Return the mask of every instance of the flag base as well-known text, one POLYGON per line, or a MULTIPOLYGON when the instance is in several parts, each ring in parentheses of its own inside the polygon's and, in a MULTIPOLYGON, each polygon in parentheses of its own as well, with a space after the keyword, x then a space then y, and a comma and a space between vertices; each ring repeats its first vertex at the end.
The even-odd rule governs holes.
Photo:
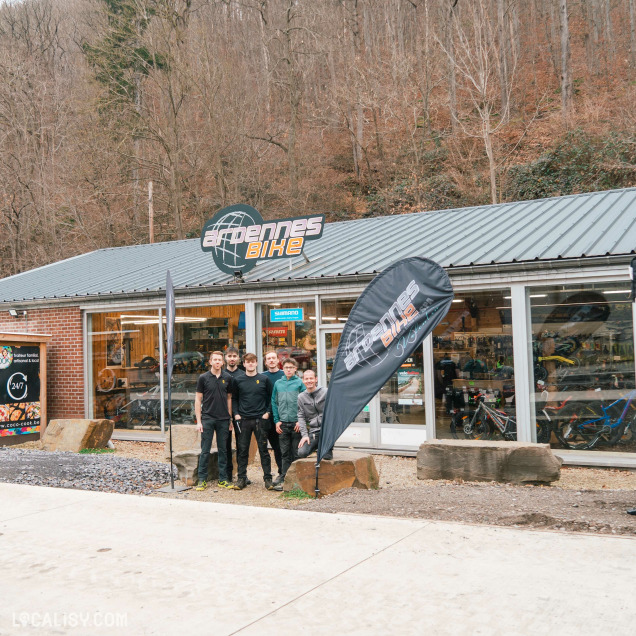
POLYGON ((189 490, 192 488, 189 486, 181 486, 173 485, 171 486, 167 486, 157 489, 156 492, 169 493, 174 493, 189 490))

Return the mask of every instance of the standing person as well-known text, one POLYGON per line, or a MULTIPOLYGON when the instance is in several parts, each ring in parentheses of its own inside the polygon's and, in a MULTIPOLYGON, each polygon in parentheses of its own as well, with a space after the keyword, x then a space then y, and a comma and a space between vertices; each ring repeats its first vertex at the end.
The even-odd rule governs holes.
MULTIPOLYGON (((298 449, 298 459, 305 458, 317 449, 324 411, 327 389, 317 386, 317 377, 314 370, 308 368, 303 375, 303 382, 307 390, 298 396, 298 423, 302 437, 298 449)), ((333 458, 333 449, 330 449, 323 458, 329 460, 333 458)))
POLYGON ((298 364, 293 358, 289 358, 284 361, 283 366, 284 377, 275 382, 272 394, 272 409, 276 430, 279 436, 282 459, 282 469, 281 474, 274 482, 275 486, 283 483, 286 473, 292 462, 296 460, 298 447, 301 438, 299 424, 297 420, 298 408, 298 396, 305 390, 305 386, 297 375, 298 364))
MULTIPOLYGON (((265 355, 265 365, 266 369, 263 374, 271 381, 272 391, 276 381, 284 377, 284 372, 280 368, 280 363, 278 353, 273 350, 268 350, 265 355)), ((272 448, 278 471, 277 483, 281 483, 283 475, 283 464, 279 437, 273 425, 268 432, 268 441, 272 448)))
POLYGON ((234 388, 236 392, 238 411, 235 415, 235 424, 239 432, 237 455, 238 472, 237 489, 243 489, 247 484, 247 467, 249 456, 249 450, 252 434, 256 437, 263 470, 265 488, 269 490, 281 490, 280 486, 273 486, 271 471, 271 460, 267 445, 267 431, 272 426, 271 415, 271 400, 272 386, 268 378, 263 374, 257 372, 257 358, 255 354, 249 353, 244 356, 245 374, 234 378, 234 388))
MULTIPOLYGON (((225 352, 226 372, 234 378, 244 374, 244 371, 239 364, 239 351, 234 347, 228 347, 225 352)), ((232 438, 232 427, 230 429, 227 440, 227 477, 229 482, 232 482, 233 476, 232 438)), ((237 449, 237 464, 238 462, 238 431, 234 425, 235 448, 237 449)), ((237 404, 235 395, 233 395, 232 408, 233 414, 238 412, 237 404)))
POLYGON ((231 424, 232 410, 232 395, 234 391, 234 381, 232 377, 222 370, 223 362, 223 354, 219 351, 212 352, 209 360, 210 370, 198 377, 195 399, 195 414, 198 432, 202 433, 201 444, 201 451, 198 467, 198 484, 196 490, 206 490, 209 456, 215 432, 217 438, 219 479, 218 485, 222 488, 234 489, 233 484, 227 480, 227 457, 226 446, 231 424))

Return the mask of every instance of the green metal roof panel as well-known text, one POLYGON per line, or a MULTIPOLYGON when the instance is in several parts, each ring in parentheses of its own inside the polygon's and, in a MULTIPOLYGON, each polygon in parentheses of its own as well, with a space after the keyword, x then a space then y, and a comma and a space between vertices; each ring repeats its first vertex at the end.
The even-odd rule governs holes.
MULTIPOLYGON (((275 281, 379 272, 400 257, 419 255, 431 258, 446 268, 496 263, 504 266, 508 263, 631 254, 636 248, 636 188, 478 207, 371 218, 326 224, 322 239, 304 244, 308 263, 301 257, 285 260, 260 261, 245 277, 246 281, 275 281)), ((103 249, 68 259, 0 280, 0 302, 16 302, 40 299, 91 297, 159 291, 164 288, 166 270, 170 270, 176 288, 201 288, 229 282, 231 277, 217 269, 210 254, 201 251, 198 239, 103 249)))

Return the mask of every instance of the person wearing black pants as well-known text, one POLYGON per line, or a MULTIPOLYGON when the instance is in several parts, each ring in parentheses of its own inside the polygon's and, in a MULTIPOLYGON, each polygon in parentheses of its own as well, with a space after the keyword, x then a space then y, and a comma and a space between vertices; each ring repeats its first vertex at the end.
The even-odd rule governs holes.
POLYGON ((197 425, 197 430, 202 434, 201 443, 201 452, 198 465, 198 481, 197 490, 204 490, 207 486, 208 466, 210 451, 214 435, 217 436, 219 479, 218 486, 224 488, 233 489, 234 487, 227 479, 227 457, 226 450, 227 438, 229 434, 232 411, 232 394, 234 390, 234 379, 222 370, 223 362, 223 354, 217 350, 210 355, 210 370, 198 377, 195 399, 195 414, 197 425))
POLYGON ((235 414, 235 425, 239 432, 237 455, 238 472, 237 489, 243 489, 247 484, 247 466, 249 458, 249 450, 252 434, 256 436, 262 467, 265 487, 269 490, 275 489, 272 482, 271 463, 267 441, 268 430, 272 427, 271 414, 271 398, 272 388, 270 382, 264 375, 257 372, 257 358, 255 354, 249 353, 244 356, 245 375, 234 378, 234 387, 239 412, 235 414))
MULTIPOLYGON (((277 352, 273 350, 268 350, 265 355, 265 370, 263 374, 271 382, 272 392, 276 382, 284 377, 284 371, 280 369, 280 361, 277 352)), ((267 432, 268 441, 273 451, 278 471, 278 476, 274 483, 281 483, 284 479, 283 464, 283 460, 280 443, 279 434, 273 425, 267 432)), ((277 420, 273 420, 273 423, 276 424, 277 420)))
MULTIPOLYGON (((244 371, 239 365, 239 353, 237 349, 233 347, 228 347, 225 352, 225 358, 226 366, 225 371, 233 378, 243 375, 244 371)), ((229 482, 232 482, 233 476, 232 441, 232 429, 230 429, 227 438, 226 450, 227 452, 227 477, 229 482)), ((234 434, 236 442, 237 458, 238 465, 238 442, 239 434, 238 429, 234 425, 234 434)), ((232 407, 233 405, 233 413, 237 413, 238 409, 236 401, 236 396, 233 396, 232 407)))

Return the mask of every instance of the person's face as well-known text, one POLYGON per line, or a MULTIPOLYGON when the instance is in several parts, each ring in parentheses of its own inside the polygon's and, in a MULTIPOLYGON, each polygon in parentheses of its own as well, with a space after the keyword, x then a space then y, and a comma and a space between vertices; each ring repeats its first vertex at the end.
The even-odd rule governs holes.
POLYGON ((277 371, 279 364, 279 360, 278 356, 275 352, 271 352, 266 355, 265 360, 265 364, 267 368, 271 371, 277 371))
POLYGON ((244 362, 244 366, 246 371, 251 373, 255 371, 256 371, 257 365, 257 360, 245 360, 244 362))
POLYGON ((303 374, 303 382, 307 390, 311 392, 316 388, 317 380, 315 373, 308 371, 303 374))
POLYGON ((295 373, 296 369, 293 364, 284 364, 283 366, 283 370, 285 375, 288 379, 292 377, 295 373))
POLYGON ((232 352, 226 353, 225 358, 228 367, 233 368, 237 366, 238 364, 239 357, 238 353, 232 352))
POLYGON ((216 372, 217 373, 221 370, 223 363, 223 358, 222 356, 217 354, 213 354, 210 358, 210 363, 212 370, 216 372))

